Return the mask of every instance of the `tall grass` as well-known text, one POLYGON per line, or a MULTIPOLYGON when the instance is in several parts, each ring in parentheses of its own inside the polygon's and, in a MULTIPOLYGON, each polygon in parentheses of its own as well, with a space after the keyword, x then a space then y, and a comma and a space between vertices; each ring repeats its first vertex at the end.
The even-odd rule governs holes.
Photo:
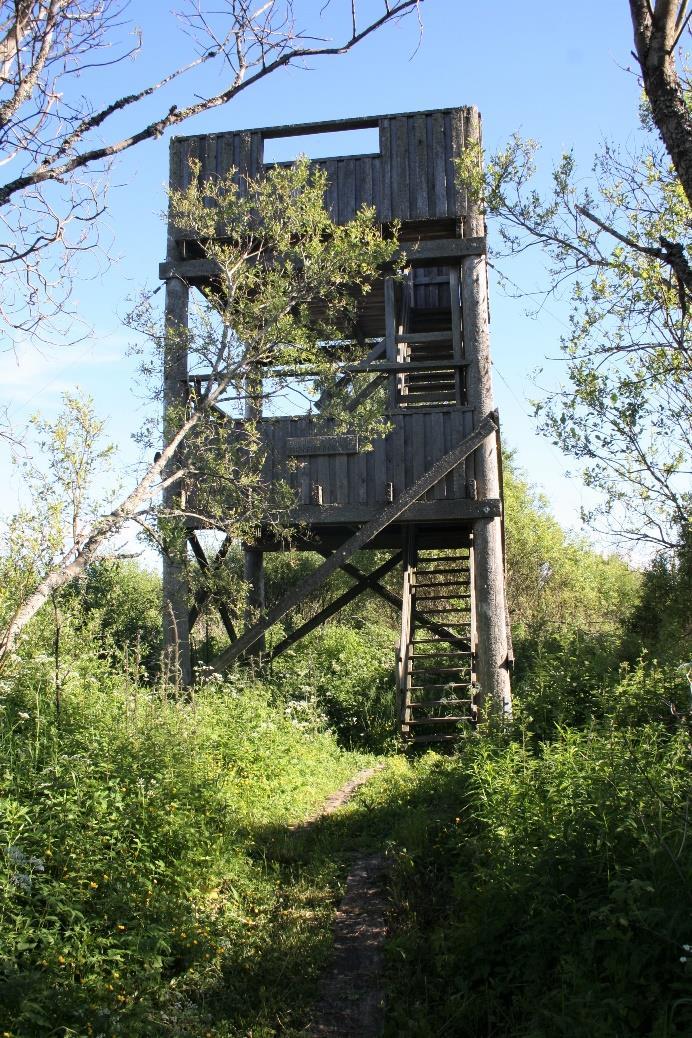
POLYGON ((263 858, 261 833, 301 819, 361 765, 361 758, 342 752, 309 712, 272 703, 261 684, 235 681, 197 691, 190 699, 176 702, 118 679, 101 669, 102 684, 76 675, 64 680, 59 717, 50 683, 24 679, 4 691, 0 724, 0 1031, 16 1038, 44 1035, 256 1035, 272 1033, 278 1004, 290 1021, 291 1007, 300 1007, 325 950, 337 871, 324 861, 314 870, 293 863, 287 870, 263 858))
MULTIPOLYGON (((397 935, 390 946, 390 1035, 526 1038, 670 1038, 692 1034, 692 840, 689 829, 692 788, 692 750, 688 715, 664 713, 665 700, 684 704, 686 696, 671 673, 640 667, 601 697, 601 718, 580 729, 557 727, 550 741, 538 741, 526 730, 467 739, 454 758, 440 763, 432 784, 437 792, 437 817, 401 851, 395 878, 398 907, 397 935)), ((413 801, 432 787, 428 766, 411 783, 413 801)))

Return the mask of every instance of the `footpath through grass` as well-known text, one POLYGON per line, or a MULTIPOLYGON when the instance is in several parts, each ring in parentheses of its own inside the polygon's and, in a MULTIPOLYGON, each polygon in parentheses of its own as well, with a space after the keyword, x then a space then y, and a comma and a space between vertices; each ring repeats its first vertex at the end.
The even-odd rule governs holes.
POLYGON ((371 758, 343 751, 306 716, 297 723, 259 687, 226 687, 196 694, 191 701, 174 703, 136 690, 72 688, 57 722, 48 695, 19 693, 6 696, 0 722, 0 1034, 20 1038, 43 1035, 269 1035, 286 1028, 310 999, 329 943, 330 923, 344 867, 329 856, 281 861, 266 854, 268 838, 306 816, 371 758))
POLYGON ((396 756, 344 808, 306 830, 289 830, 373 758, 341 750, 318 716, 272 700, 260 685, 212 687, 180 703, 120 687, 68 690, 57 720, 48 694, 13 691, 3 702, 0 822, 0 1036, 176 1036, 252 1038, 301 1034, 330 948, 331 922, 353 855, 383 850, 391 859, 391 934, 387 944, 388 1036, 484 1038, 679 1038, 692 1034, 692 839, 687 835, 690 800, 690 732, 686 718, 658 715, 652 683, 667 677, 639 671, 622 683, 589 728, 559 730, 539 741, 528 730, 470 734, 452 756, 427 753, 415 761, 396 756))

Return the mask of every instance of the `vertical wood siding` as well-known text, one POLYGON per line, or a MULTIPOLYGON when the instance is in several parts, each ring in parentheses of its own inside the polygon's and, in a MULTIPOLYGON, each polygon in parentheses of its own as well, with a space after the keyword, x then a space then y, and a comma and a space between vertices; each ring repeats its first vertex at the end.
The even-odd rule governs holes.
MULTIPOLYGON (((323 505, 378 506, 387 502, 387 484, 391 483, 397 498, 467 435, 473 431, 473 414, 470 409, 451 408, 391 415, 393 428, 387 436, 374 441, 372 451, 302 456, 293 456, 287 452, 287 439, 329 434, 328 425, 308 416, 264 420, 261 424, 263 446, 266 451, 264 477, 270 481, 286 480, 296 493, 301 504, 311 504, 314 485, 321 486, 323 505)), ((463 499, 467 496, 467 481, 472 478, 472 459, 469 459, 428 491, 425 499, 429 501, 463 499)))
MULTIPOLYGON (((346 223, 364 205, 374 206, 379 222, 454 219, 465 215, 465 200, 455 185, 453 160, 459 156, 463 147, 466 115, 464 109, 450 109, 434 112, 388 116, 379 119, 379 154, 314 159, 314 165, 325 170, 328 177, 326 203, 337 223, 346 223)), ((186 187, 190 180, 190 158, 199 161, 203 178, 223 176, 231 169, 237 170, 235 178, 242 192, 245 176, 257 176, 264 168, 262 131, 243 131, 174 139, 171 145, 170 183, 173 188, 186 187)))

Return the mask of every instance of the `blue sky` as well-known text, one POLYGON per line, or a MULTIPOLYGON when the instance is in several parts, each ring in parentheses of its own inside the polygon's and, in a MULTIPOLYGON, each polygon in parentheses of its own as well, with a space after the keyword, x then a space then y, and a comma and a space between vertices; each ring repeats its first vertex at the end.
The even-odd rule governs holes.
MULTIPOLYGON (((316 59, 311 70, 287 69, 252 87, 228 105, 185 125, 178 133, 194 133, 460 105, 475 104, 483 115, 485 148, 492 151, 515 131, 541 141, 542 177, 565 149, 574 149, 586 176, 599 143, 606 137, 624 143, 636 136, 639 93, 635 77, 625 69, 631 64, 631 28, 626 0, 580 0, 579 4, 534 0, 473 3, 468 0, 423 0, 421 36, 414 18, 379 32, 346 57, 316 59)), ((169 141, 165 138, 141 145, 118 161, 112 170, 108 212, 101 236, 113 259, 108 265, 95 256, 86 261, 74 298, 91 333, 75 346, 21 347, 18 354, 0 353, 0 391, 17 431, 37 408, 50 415, 58 407, 60 391, 80 386, 94 396, 98 413, 108 417, 109 436, 119 445, 126 476, 135 472, 138 455, 131 438, 147 414, 144 391, 138 380, 135 360, 126 354, 131 336, 121 321, 138 291, 157 287, 157 267, 165 252, 165 228, 160 215, 164 207, 169 141)), ((559 339, 566 329, 565 304, 550 299, 537 320, 526 316, 527 303, 507 297, 491 282, 491 326, 496 399, 501 413, 504 437, 532 481, 545 491, 561 523, 579 530, 578 510, 586 495, 578 480, 564 477, 570 463, 536 434, 529 401, 539 395, 530 373, 541 367, 540 384, 551 386, 560 380, 559 339)), ((129 13, 144 32, 142 56, 83 83, 95 102, 110 100, 164 73, 176 56, 184 56, 184 42, 165 4, 133 0, 129 13)), ((540 263, 529 255, 510 269, 511 278, 530 290, 540 282, 540 263)), ((322 0, 296 0, 297 19, 319 33, 322 0)), ((12 511, 18 495, 5 459, 0 472, 6 490, 4 508, 12 511)), ((175 90, 142 112, 149 117, 180 98, 175 90)), ((331 0, 324 32, 328 34, 345 0, 331 0)), ((218 91, 223 81, 204 77, 195 86, 199 93, 218 91)), ((365 0, 364 11, 380 8, 379 0, 365 0)))

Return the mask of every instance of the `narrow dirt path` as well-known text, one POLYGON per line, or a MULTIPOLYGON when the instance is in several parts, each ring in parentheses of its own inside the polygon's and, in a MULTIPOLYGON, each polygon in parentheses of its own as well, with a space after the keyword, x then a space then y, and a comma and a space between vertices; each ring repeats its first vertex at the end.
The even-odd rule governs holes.
POLYGON ((289 831, 295 832, 306 829, 313 825, 323 817, 333 813, 348 802, 356 790, 376 774, 384 769, 385 765, 382 764, 359 771, 353 778, 349 780, 338 790, 327 798, 316 812, 303 821, 289 827, 289 831))
MULTIPOLYGON (((388 864, 383 854, 370 854, 355 860, 348 875, 345 893, 335 918, 332 961, 320 984, 319 995, 312 1012, 312 1022, 305 1032, 306 1038, 380 1038, 384 1019, 382 979, 382 947, 386 932, 385 918, 386 902, 383 889, 388 864)), ((360 772, 326 800, 319 812, 295 829, 303 828, 332 813, 347 803, 355 791, 385 766, 381 765, 360 772)))

